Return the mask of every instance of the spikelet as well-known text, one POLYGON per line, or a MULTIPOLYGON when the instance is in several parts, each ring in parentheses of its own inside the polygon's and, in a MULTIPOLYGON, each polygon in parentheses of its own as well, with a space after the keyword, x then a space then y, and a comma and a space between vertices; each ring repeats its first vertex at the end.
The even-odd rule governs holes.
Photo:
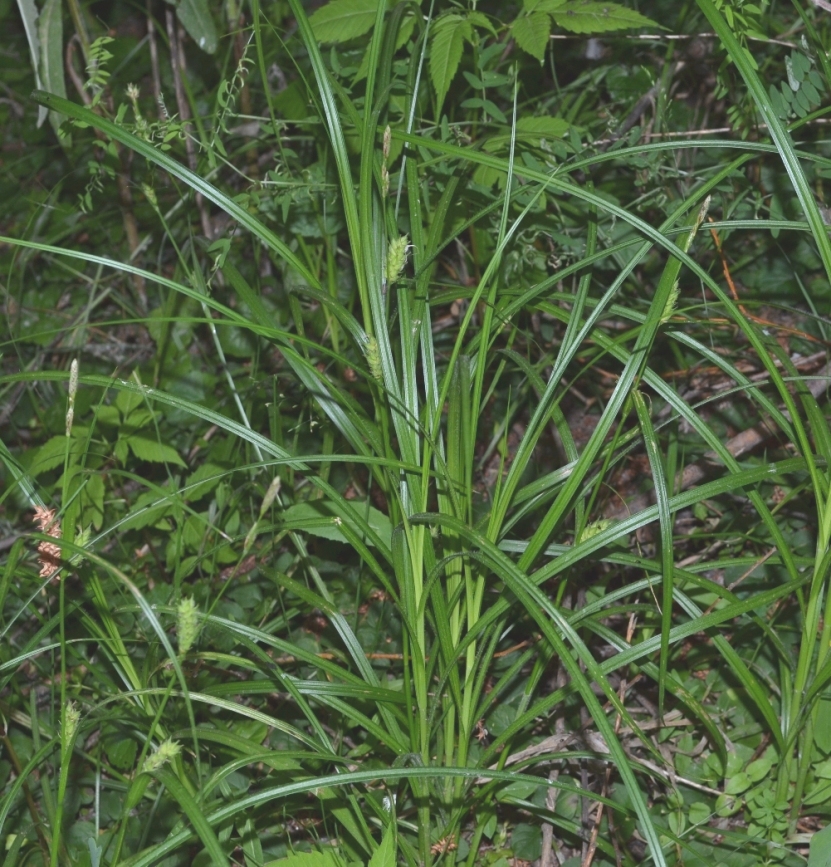
POLYGON ((66 708, 65 725, 62 741, 62 745, 65 750, 71 749, 78 727, 80 719, 80 712, 75 702, 69 701, 66 708))
POLYGON ((269 485, 260 508, 260 517, 262 518, 271 506, 280 492, 281 486, 281 478, 277 475, 269 485))
POLYGON ((674 313, 679 296, 679 282, 676 280, 669 294, 660 320, 662 324, 668 322, 674 313))
MULTIPOLYGON (((43 541, 38 544, 39 563, 41 567, 40 572, 40 577, 45 578, 49 576, 60 567, 61 551, 59 546, 51 542, 43 541)), ((35 510, 35 515, 34 519, 40 531, 54 538, 61 538, 61 523, 56 520, 56 514, 54 510, 38 506, 35 510)))
POLYGON ((387 250, 386 277, 388 285, 391 285, 398 280, 403 270, 407 260, 408 240, 408 235, 403 235, 398 238, 391 241, 387 250))
POLYGON ((145 759, 142 769, 142 773, 151 773, 159 769, 181 753, 181 745, 177 742, 167 738, 165 741, 161 742, 157 750, 156 750, 145 759))
POLYGON ((73 359, 71 363, 70 370, 68 401, 68 405, 66 414, 65 429, 66 437, 70 436, 74 418, 74 406, 78 385, 78 375, 79 367, 77 359, 73 359))
POLYGON ((611 519, 599 519, 588 524, 580 534, 577 540, 577 545, 599 534, 604 531, 615 522, 611 519))
POLYGON ((177 607, 177 635, 180 657, 184 657, 193 645, 199 633, 199 612, 195 600, 191 597, 187 597, 180 600, 177 607))
POLYGON ((373 335, 367 338, 364 348, 364 353, 369 367, 370 373, 376 381, 381 382, 383 378, 379 346, 377 340, 373 335))

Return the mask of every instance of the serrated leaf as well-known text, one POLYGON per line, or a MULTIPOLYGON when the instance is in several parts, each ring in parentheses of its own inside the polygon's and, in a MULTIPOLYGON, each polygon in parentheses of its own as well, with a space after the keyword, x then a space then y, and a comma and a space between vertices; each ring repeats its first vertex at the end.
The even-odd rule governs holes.
POLYGON ((206 0, 181 0, 177 8, 177 16, 187 32, 200 48, 209 54, 215 53, 218 45, 217 32, 206 0))
POLYGON ((375 21, 378 8, 378 0, 333 0, 319 9, 310 17, 309 22, 315 37, 321 42, 326 43, 333 42, 338 44, 363 35, 371 29, 375 21))
POLYGON ((144 437, 134 436, 128 438, 127 443, 138 460, 161 463, 170 463, 185 467, 185 463, 176 451, 172 447, 144 437))
POLYGON ((645 26, 656 27, 661 26, 640 13, 615 3, 599 2, 595 0, 571 0, 552 10, 556 22, 559 26, 574 33, 593 34, 645 26))
POLYGON ((65 458, 67 440, 64 435, 57 435, 49 439, 37 450, 24 456, 23 465, 27 467, 29 475, 35 477, 42 473, 63 465, 65 458))
POLYGON ((497 31, 488 16, 481 12, 475 11, 468 12, 468 20, 477 27, 483 28, 489 31, 492 35, 497 36, 497 31))
MULTIPOLYGON (((38 32, 42 51, 40 68, 43 87, 50 92, 62 97, 66 97, 63 56, 62 0, 46 0, 38 22, 38 32)), ((52 110, 49 114, 50 123, 57 134, 60 123, 60 115, 52 110)), ((38 126, 42 124, 41 113, 44 108, 39 109, 38 126)), ((67 146, 71 145, 71 138, 65 141, 67 146)))
POLYGON ((385 830, 381 845, 376 850, 370 859, 368 867, 395 867, 396 863, 395 850, 395 830, 394 823, 390 823, 385 830))
POLYGON ((532 0, 528 5, 532 8, 528 8, 527 11, 545 12, 552 13, 556 10, 567 4, 570 0, 537 0, 537 3, 532 0))
POLYGON ((209 462, 200 466, 187 478, 186 487, 183 493, 188 502, 193 502, 208 494, 219 484, 224 468, 209 462))
POLYGON ((460 15, 450 14, 441 18, 436 22, 431 43, 430 66, 430 74, 437 98, 437 116, 440 115, 443 102, 458 68, 462 56, 464 41, 471 38, 472 30, 470 22, 460 15))
POLYGON ((533 12, 531 15, 520 17, 513 22, 511 29, 511 34, 519 47, 542 63, 544 59, 545 50, 548 44, 551 26, 551 18, 546 12, 533 12))

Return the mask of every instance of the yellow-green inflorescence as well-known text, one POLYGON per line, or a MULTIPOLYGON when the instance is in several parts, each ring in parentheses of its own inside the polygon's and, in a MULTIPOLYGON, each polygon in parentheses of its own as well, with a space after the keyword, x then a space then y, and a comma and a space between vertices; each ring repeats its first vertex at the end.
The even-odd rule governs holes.
POLYGON ((167 739, 160 743, 158 749, 146 757, 142 768, 142 772, 147 773, 151 773, 159 769, 178 756, 181 751, 181 745, 177 742, 170 739, 167 739))
POLYGON ((199 630, 199 612, 195 600, 191 597, 186 597, 179 601, 177 608, 177 636, 180 656, 185 656, 196 640, 199 630))

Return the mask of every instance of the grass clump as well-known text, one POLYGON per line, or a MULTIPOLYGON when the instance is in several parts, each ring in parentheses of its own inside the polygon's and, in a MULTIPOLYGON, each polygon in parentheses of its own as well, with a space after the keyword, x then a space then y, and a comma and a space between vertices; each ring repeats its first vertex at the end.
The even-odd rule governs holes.
MULTIPOLYGON (((32 97, 60 123, 60 138, 25 114, 9 127, 32 150, 5 171, 3 185, 35 166, 41 185, 30 197, 12 195, 3 217, 2 528, 0 703, 0 821, 9 865, 283 864, 287 867, 552 864, 823 864, 831 756, 828 568, 831 441, 824 398, 831 247, 820 201, 831 158, 823 136, 827 24, 814 7, 783 11, 742 4, 544 4, 417 7, 333 0, 309 16, 300 0, 221 10, 228 38, 218 39, 210 3, 140 14, 116 4, 112 34, 93 39, 92 18, 71 4, 88 78, 71 101, 54 85, 32 97)), ((64 42, 40 30, 43 47, 64 42)))

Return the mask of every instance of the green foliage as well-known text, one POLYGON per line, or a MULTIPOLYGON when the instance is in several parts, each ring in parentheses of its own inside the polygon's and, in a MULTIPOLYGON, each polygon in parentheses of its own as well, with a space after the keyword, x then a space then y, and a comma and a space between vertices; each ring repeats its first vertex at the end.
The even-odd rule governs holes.
POLYGON ((197 45, 208 54, 213 54, 218 48, 218 37, 216 29, 207 0, 179 0, 176 9, 177 16, 187 32, 197 45))
POLYGON ((48 0, 41 10, 19 1, 0 60, 2 156, 0 431, 0 817, 5 863, 93 867, 228 864, 330 867, 547 862, 602 865, 825 864, 831 772, 830 436, 824 391, 831 250, 824 214, 831 155, 824 131, 829 21, 816 7, 719 2, 614 4, 582 0, 418 4, 331 0, 308 17, 300 0, 250 5, 184 0, 172 10, 113 4, 104 11, 48 0), (69 97, 59 91, 67 50, 73 64, 69 97), (58 140, 35 105, 63 121, 58 140))
POLYGON ((437 99, 437 110, 440 111, 452 81, 457 72, 465 43, 473 40, 473 23, 470 16, 451 13, 438 18, 433 27, 430 56, 430 72, 437 99))
POLYGON ((324 43, 340 43, 362 36, 370 31, 375 21, 379 4, 378 0, 332 0, 316 10, 308 21, 316 38, 324 43))

